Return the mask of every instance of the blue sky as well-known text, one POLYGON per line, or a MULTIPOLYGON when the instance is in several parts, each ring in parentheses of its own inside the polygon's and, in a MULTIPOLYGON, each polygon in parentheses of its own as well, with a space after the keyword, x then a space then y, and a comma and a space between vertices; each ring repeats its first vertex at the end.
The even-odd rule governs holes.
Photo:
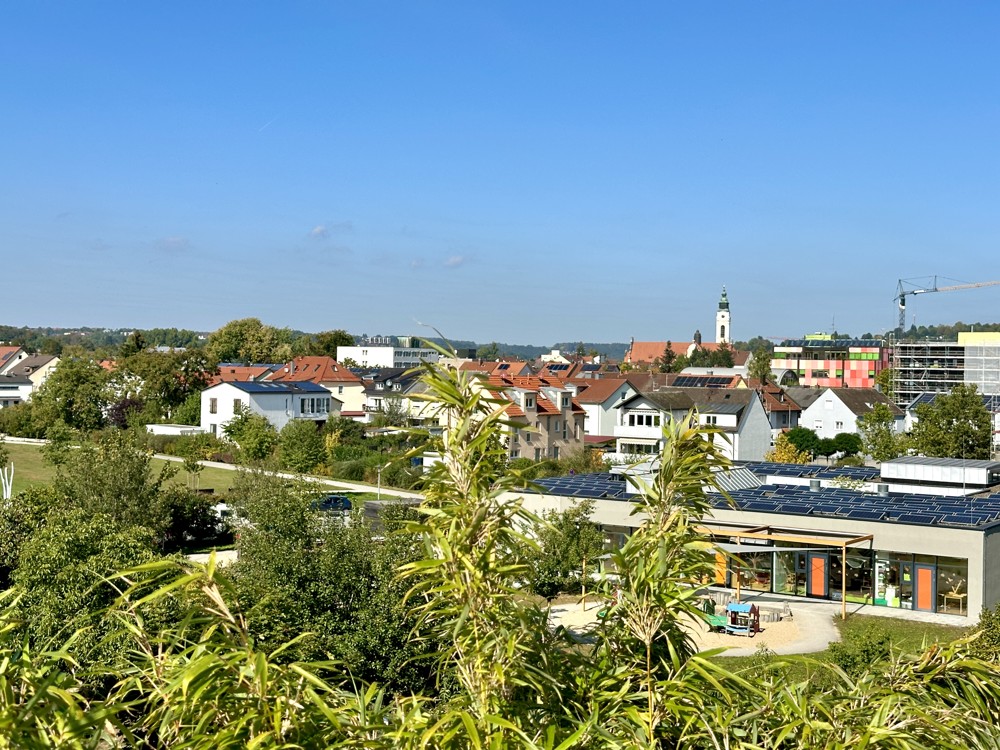
MULTIPOLYGON (((742 2, 700 3, 252 3, 5 3, 0 10, 0 186, 0 235, 7 272, 0 322, 19 325, 176 326, 210 331, 239 316, 304 330, 345 328, 355 333, 422 333, 427 322, 453 338, 546 344, 558 341, 688 340, 697 327, 709 338, 720 287, 729 287, 735 337, 795 335, 832 328, 856 334, 893 327, 895 280, 937 274, 960 282, 999 279, 1000 190, 1000 6, 994 3, 742 2)), ((999 288, 915 297, 907 322, 999 321, 999 288)))

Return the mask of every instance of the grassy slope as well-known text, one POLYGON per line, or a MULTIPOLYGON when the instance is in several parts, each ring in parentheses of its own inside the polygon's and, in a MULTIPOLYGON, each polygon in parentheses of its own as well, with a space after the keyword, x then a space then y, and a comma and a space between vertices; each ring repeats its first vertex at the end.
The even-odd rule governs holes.
MULTIPOLYGON (((53 467, 44 463, 40 447, 35 445, 7 444, 6 446, 15 468, 14 485, 13 490, 15 494, 28 487, 34 485, 51 483, 56 475, 53 467)), ((201 488, 213 488, 218 495, 229 491, 236 472, 215 468, 205 468, 200 473, 198 485, 201 488)), ((179 463, 168 462, 177 467, 178 472, 170 481, 174 483, 184 484, 188 481, 187 474, 179 463)), ((153 459, 154 470, 158 471, 166 462, 159 459, 153 459)))

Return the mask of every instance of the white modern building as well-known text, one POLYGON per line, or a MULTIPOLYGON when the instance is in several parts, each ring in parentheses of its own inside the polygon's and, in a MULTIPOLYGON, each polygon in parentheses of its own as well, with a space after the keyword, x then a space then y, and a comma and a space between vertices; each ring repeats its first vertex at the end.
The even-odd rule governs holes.
POLYGON ((414 346, 403 347, 399 346, 369 345, 356 346, 338 346, 337 352, 338 361, 343 362, 351 360, 363 368, 383 367, 388 368, 407 368, 417 366, 425 362, 436 363, 440 356, 436 350, 414 346))
POLYGON ((205 389, 201 395, 201 428, 214 435, 221 435, 224 426, 244 409, 263 416, 279 431, 293 419, 303 419, 320 423, 338 415, 341 403, 320 385, 309 382, 285 383, 281 382, 223 382, 205 389))

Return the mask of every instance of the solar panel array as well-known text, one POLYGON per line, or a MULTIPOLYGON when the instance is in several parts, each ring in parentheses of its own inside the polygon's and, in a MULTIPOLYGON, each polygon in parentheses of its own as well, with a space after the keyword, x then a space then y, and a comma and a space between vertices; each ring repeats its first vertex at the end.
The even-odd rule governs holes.
POLYGON ((880 477, 879 469, 872 467, 852 467, 848 466, 836 467, 826 467, 814 465, 789 464, 769 462, 747 462, 744 466, 760 476, 777 476, 807 478, 830 479, 842 477, 863 481, 874 481, 880 477))
POLYGON ((543 488, 548 493, 572 497, 596 499, 606 498, 611 499, 626 499, 628 495, 628 484, 622 475, 604 474, 587 474, 539 479, 535 483, 543 488))
MULTIPOLYGON (((1000 492, 984 497, 950 497, 904 493, 875 494, 837 488, 824 488, 814 493, 807 487, 783 485, 763 485, 757 488, 736 490, 729 493, 738 510, 779 514, 838 518, 847 520, 897 523, 921 526, 937 526, 976 529, 1000 522, 1000 492)), ((631 496, 627 482, 621 475, 601 474, 587 474, 536 480, 543 493, 569 497, 628 501, 631 496)), ((722 496, 713 494, 709 497, 713 507, 731 511, 734 507, 722 496)))
POLYGON ((672 385, 675 387, 696 387, 719 388, 726 388, 733 382, 733 376, 710 376, 688 375, 680 375, 674 381, 672 385))
MULTIPOLYGON (((984 406, 990 413, 994 414, 1000 412, 1000 394, 980 394, 984 406)), ((935 392, 924 392, 919 395, 909 404, 908 409, 914 409, 920 405, 933 404, 941 393, 935 392)))
POLYGON ((843 349, 851 347, 865 347, 870 348, 883 346, 882 340, 864 339, 810 339, 806 340, 784 340, 780 346, 787 347, 787 346, 809 348, 816 348, 843 349))
MULTIPOLYGON (((948 526, 968 528, 977 528, 1000 521, 1000 493, 986 497, 950 497, 909 493, 891 493, 883 495, 836 488, 824 488, 815 493, 807 487, 783 485, 763 485, 755 489, 730 492, 737 509, 794 515, 828 516, 856 520, 883 521, 925 526, 948 526)), ((722 496, 712 496, 713 506, 722 509, 732 509, 722 496)))

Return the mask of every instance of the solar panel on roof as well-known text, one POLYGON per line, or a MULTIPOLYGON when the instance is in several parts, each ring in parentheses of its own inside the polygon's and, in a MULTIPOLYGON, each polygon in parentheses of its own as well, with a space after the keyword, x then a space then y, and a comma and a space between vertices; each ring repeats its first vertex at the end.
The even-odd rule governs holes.
POLYGON ((865 509, 855 508, 847 512, 847 518, 866 520, 882 520, 885 514, 883 510, 877 509, 865 509))
POLYGON ((938 519, 938 515, 923 513, 901 513, 894 519, 902 523, 907 523, 923 525, 928 525, 936 523, 938 519))

